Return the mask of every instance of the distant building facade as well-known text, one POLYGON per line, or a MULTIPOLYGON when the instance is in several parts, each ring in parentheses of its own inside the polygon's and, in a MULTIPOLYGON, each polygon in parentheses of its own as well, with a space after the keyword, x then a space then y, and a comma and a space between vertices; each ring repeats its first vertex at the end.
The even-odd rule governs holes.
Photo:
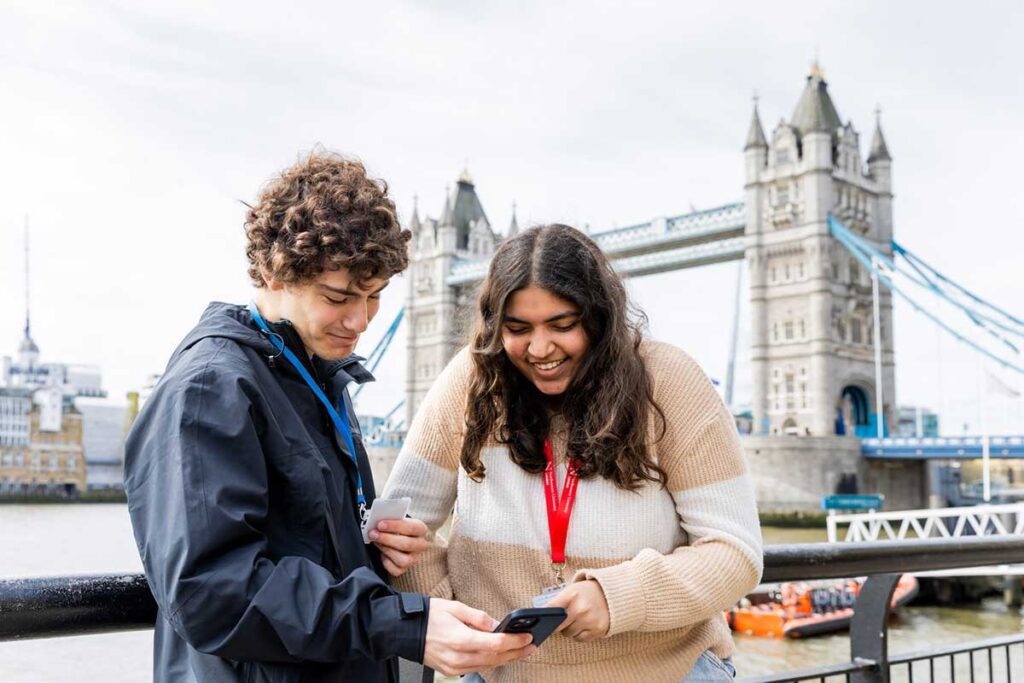
POLYGON ((102 404, 93 401, 78 399, 75 405, 83 417, 83 444, 88 468, 87 485, 88 490, 123 489, 123 473, 125 422, 127 411, 126 406, 102 404))
POLYGON ((83 434, 83 414, 74 406, 77 397, 104 397, 98 368, 57 363, 39 363, 39 348, 31 337, 28 315, 17 358, 4 357, 0 369, 0 495, 37 494, 62 495, 76 495, 87 488, 87 470, 83 434))
POLYGON ((927 408, 911 406, 900 406, 898 423, 894 436, 913 437, 939 437, 939 416, 933 411, 927 408))
POLYGON ((0 387, 0 495, 25 494, 75 495, 86 489, 86 476, 87 468, 84 455, 82 415, 58 388, 30 389, 19 387, 0 387))

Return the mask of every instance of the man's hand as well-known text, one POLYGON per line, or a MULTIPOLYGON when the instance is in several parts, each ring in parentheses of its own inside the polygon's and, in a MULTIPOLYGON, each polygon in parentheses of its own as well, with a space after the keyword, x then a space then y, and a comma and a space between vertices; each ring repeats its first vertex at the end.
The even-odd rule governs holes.
POLYGON ((429 615, 423 664, 448 676, 460 675, 505 664, 533 654, 538 649, 531 644, 532 634, 496 634, 491 632, 499 624, 486 613, 469 607, 462 603, 434 598, 430 600, 429 615))
POLYGON ((564 632, 566 636, 584 642, 598 639, 607 634, 610 626, 610 613, 602 588, 595 580, 587 580, 571 584, 546 604, 547 607, 564 607, 568 613, 568 617, 559 627, 556 632, 564 632))
POLYGON ((381 550, 383 564, 387 572, 394 577, 401 576, 418 561, 420 555, 428 549, 430 544, 426 539, 428 528, 422 521, 408 518, 400 520, 385 520, 378 523, 376 528, 369 531, 368 537, 381 550))

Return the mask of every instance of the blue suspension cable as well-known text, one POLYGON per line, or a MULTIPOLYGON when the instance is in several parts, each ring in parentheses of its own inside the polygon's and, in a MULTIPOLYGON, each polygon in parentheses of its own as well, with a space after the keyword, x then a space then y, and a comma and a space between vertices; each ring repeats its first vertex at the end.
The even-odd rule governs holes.
POLYGON ((970 318, 972 322, 1006 345, 1016 354, 1021 353, 1017 346, 982 322, 982 320, 1003 330, 1024 339, 1024 330, 1017 330, 1000 321, 994 319, 988 315, 980 312, 951 297, 944 290, 940 289, 924 274, 924 282, 902 269, 888 256, 863 239, 851 232, 848 228, 835 221, 835 225, 844 232, 847 249, 851 248, 848 244, 853 244, 862 251, 873 256, 877 261, 884 264, 894 272, 901 274, 913 283, 923 288, 930 290, 938 296, 963 312, 970 318))
POLYGON ((1021 319, 982 299, 955 282, 943 275, 915 254, 909 251, 893 240, 892 243, 894 250, 908 260, 908 262, 916 262, 931 272, 939 279, 957 290, 972 300, 1000 314, 1018 325, 1024 326, 1024 320, 1021 319))
POLYGON ((965 337, 918 304, 915 300, 904 292, 892 282, 883 269, 877 267, 865 254, 872 254, 891 264, 889 259, 872 247, 865 247, 850 238, 855 236, 829 214, 828 221, 830 230, 835 237, 868 271, 874 274, 892 291, 902 297, 916 310, 924 315, 940 327, 952 335, 958 340, 999 364, 1024 375, 1024 368, 997 356, 971 340, 965 337))
MULTIPOLYGON (((385 333, 374 348, 367 357, 366 365, 371 374, 376 369, 390 345, 404 316, 404 306, 396 316, 385 333)), ((353 394, 351 398, 356 399, 366 385, 360 385, 353 394)))

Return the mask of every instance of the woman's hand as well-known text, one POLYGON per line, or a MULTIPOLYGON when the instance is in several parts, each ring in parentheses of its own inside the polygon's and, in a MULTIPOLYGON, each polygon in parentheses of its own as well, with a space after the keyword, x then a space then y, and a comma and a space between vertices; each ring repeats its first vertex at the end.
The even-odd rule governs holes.
POLYGON ((549 602, 546 607, 564 607, 568 613, 568 618, 558 627, 557 632, 564 632, 566 636, 584 642, 598 639, 607 634, 610 626, 610 614, 607 602, 602 589, 595 580, 586 580, 570 584, 549 602))
POLYGON ((378 523, 375 529, 369 530, 368 537, 381 552, 384 568, 393 577, 401 576, 419 560, 420 555, 431 546, 426 539, 428 529, 425 523, 419 520, 408 518, 400 520, 385 520, 378 523))

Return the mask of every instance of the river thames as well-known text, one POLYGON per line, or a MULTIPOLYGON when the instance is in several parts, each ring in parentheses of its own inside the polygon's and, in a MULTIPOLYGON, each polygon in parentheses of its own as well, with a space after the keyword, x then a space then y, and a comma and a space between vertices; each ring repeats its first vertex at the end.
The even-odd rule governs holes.
MULTIPOLYGON (((0 578, 141 571, 141 567, 134 544, 126 507, 122 505, 0 505, 0 578)), ((151 679, 151 631, 140 631, 118 634, 0 643, 0 680, 7 683, 102 681, 106 683, 133 683, 151 679)), ((905 607, 899 621, 892 625, 889 651, 898 653, 1020 632, 1022 625, 1021 614, 994 599, 974 608, 905 607)), ((849 640, 844 634, 803 640, 777 640, 738 636, 736 662, 741 677, 846 661, 849 656, 849 640)), ((824 531, 770 529, 764 529, 767 543, 824 541, 824 531)))

